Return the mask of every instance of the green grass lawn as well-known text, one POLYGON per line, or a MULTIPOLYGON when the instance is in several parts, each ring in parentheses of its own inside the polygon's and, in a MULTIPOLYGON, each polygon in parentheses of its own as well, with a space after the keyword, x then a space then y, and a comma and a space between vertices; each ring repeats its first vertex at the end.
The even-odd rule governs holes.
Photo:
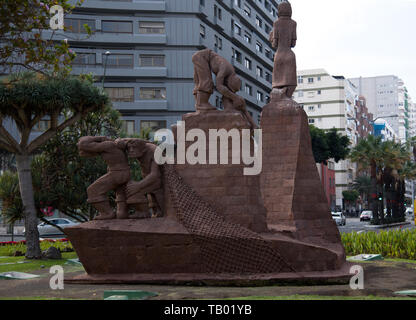
POLYGON ((416 300, 416 298, 406 297, 391 297, 367 296, 356 296, 352 297, 346 296, 330 296, 308 295, 292 295, 290 296, 252 296, 246 297, 230 298, 225 300, 416 300))
POLYGON ((25 257, 12 257, 0 258, 0 273, 5 272, 13 271, 24 272, 28 272, 38 270, 45 268, 49 268, 54 265, 63 265, 68 259, 72 259, 77 258, 76 252, 69 252, 67 253, 62 253, 62 259, 56 260, 49 259, 33 260, 26 260, 25 257), (1 265, 4 263, 15 263, 13 264, 1 265), (28 262, 26 263, 16 263, 18 262, 28 262))

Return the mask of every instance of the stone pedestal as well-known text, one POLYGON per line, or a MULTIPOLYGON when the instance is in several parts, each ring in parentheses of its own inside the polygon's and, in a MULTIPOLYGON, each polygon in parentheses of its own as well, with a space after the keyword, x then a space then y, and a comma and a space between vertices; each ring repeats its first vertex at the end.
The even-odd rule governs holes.
MULTIPOLYGON (((257 176, 244 176, 243 170, 247 165, 231 163, 231 138, 229 142, 229 164, 220 165, 200 164, 180 164, 164 166, 162 170, 164 179, 166 216, 162 218, 130 220, 91 221, 65 230, 88 274, 65 280, 74 283, 154 283, 228 285, 265 285, 280 282, 332 282, 336 281, 347 282, 350 275, 339 233, 329 211, 313 158, 306 114, 292 101, 272 103, 265 107, 262 116, 263 142, 263 172, 257 176)), ((184 115, 185 133, 192 129, 201 129, 209 136, 209 129, 235 129, 239 132, 244 129, 249 129, 249 125, 239 112, 208 111, 203 113, 198 112, 184 115)), ((207 143, 207 160, 209 152, 207 143)))
POLYGON ((341 243, 340 234, 331 214, 313 155, 307 115, 303 109, 293 100, 279 100, 273 97, 271 102, 263 108, 261 119, 261 125, 263 132, 263 168, 260 187, 267 212, 267 222, 268 228, 277 232, 284 232, 299 240, 327 247, 337 253, 339 261, 345 261, 344 249, 341 243))

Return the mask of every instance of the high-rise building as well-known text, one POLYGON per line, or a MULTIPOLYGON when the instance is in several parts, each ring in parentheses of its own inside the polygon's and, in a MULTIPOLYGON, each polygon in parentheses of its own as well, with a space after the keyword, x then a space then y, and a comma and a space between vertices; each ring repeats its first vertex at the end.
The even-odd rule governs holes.
MULTIPOLYGON (((365 112, 365 110, 358 112, 359 106, 359 97, 357 89, 350 81, 341 76, 333 76, 323 69, 315 69, 311 70, 298 70, 298 87, 294 94, 294 98, 305 110, 309 118, 309 123, 321 129, 327 130, 335 128, 340 132, 350 138, 352 148, 356 145, 360 136, 359 127, 362 123, 357 118, 357 113, 365 112)), ((349 160, 344 160, 335 164, 335 172, 336 206, 343 207, 343 197, 342 192, 346 190, 353 182, 356 176, 356 165, 349 160)), ((364 130, 368 130, 368 125, 364 124, 364 130)), ((370 118, 367 115, 363 117, 370 118)))
MULTIPOLYGON (((269 41, 269 35, 277 15, 278 0, 170 0, 166 1, 152 0, 100 0, 86 0, 81 7, 65 18, 65 24, 72 32, 57 34, 55 39, 67 39, 72 49, 77 54, 73 69, 73 73, 92 73, 100 79, 97 85, 104 85, 114 105, 122 114, 125 128, 128 133, 139 133, 142 128, 149 128, 153 130, 170 126, 178 121, 184 113, 194 112, 193 79, 194 73, 191 58, 196 51, 206 48, 212 49, 232 63, 243 82, 239 93, 246 101, 248 110, 252 115, 254 120, 258 121, 263 106, 268 102, 271 88, 274 52, 269 41), (88 37, 83 27, 86 23, 94 33, 88 37)), ((211 97, 210 104, 222 109, 221 95, 216 91, 211 97)))
POLYGON ((413 106, 409 95, 403 81, 395 75, 388 75, 386 76, 366 77, 353 78, 349 80, 354 83, 357 87, 360 95, 362 95, 366 98, 369 111, 373 114, 376 119, 381 118, 385 119, 391 126, 398 136, 401 142, 404 142, 414 134, 414 126, 413 126, 411 114, 413 106))

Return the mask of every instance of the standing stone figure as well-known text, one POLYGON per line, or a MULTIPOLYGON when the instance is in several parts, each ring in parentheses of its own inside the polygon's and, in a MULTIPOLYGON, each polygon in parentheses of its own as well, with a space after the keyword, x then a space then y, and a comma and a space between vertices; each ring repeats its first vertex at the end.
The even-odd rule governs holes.
POLYGON ((214 88, 214 83, 212 79, 212 73, 214 73, 216 77, 216 89, 223 95, 223 99, 226 111, 236 110, 242 112, 244 116, 251 125, 253 129, 258 127, 246 110, 244 99, 236 94, 241 88, 241 80, 236 74, 234 67, 225 59, 210 49, 206 49, 197 52, 193 55, 192 60, 194 67, 194 77, 195 87, 193 93, 196 99, 196 111, 202 111, 217 110, 209 103, 209 99, 213 92, 214 88))
POLYGON ((124 151, 125 147, 124 143, 119 139, 114 141, 106 137, 101 137, 88 136, 80 138, 78 143, 79 155, 85 157, 94 157, 101 156, 108 166, 108 173, 100 178, 87 188, 88 202, 92 204, 98 211, 99 215, 95 217, 96 220, 115 219, 113 218, 124 219, 128 219, 128 210, 126 202, 125 187, 130 180, 130 169, 127 157, 124 151), (115 190, 116 196, 117 210, 115 215, 110 204, 107 193, 112 190, 115 190))
POLYGON ((297 83, 296 57, 291 48, 296 46, 297 35, 296 31, 297 23, 291 19, 292 13, 292 9, 289 2, 284 2, 278 5, 278 18, 274 23, 273 30, 270 35, 270 40, 273 48, 277 50, 274 60, 274 65, 272 85, 273 89, 277 89, 282 97, 287 98, 291 98, 296 88, 297 83))
MULTIPOLYGON (((154 161, 154 154, 157 146, 154 144, 144 140, 133 138, 121 139, 126 145, 128 157, 136 159, 139 162, 143 179, 139 181, 130 181, 126 187, 127 205, 133 205, 143 200, 141 199, 146 199, 148 203, 148 207, 152 211, 152 215, 157 216, 162 216, 162 210, 161 206, 163 205, 162 193, 162 174, 158 164, 154 161)), ((138 218, 142 217, 139 212, 137 216, 138 218)))

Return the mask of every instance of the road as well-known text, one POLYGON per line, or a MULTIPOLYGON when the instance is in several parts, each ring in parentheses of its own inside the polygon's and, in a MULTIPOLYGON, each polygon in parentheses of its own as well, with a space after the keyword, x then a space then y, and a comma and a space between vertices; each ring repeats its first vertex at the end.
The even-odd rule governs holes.
MULTIPOLYGON (((400 229, 400 227, 396 227, 384 229, 371 229, 367 227, 371 224, 368 222, 360 222, 359 218, 347 218, 347 222, 346 226, 338 226, 340 233, 349 233, 354 231, 357 232, 364 231, 362 232, 373 231, 379 232, 381 230, 396 229, 400 229)), ((402 226, 401 230, 411 229, 415 229, 415 225, 413 217, 408 216, 407 220, 412 224, 408 225, 402 226)), ((11 241, 11 235, 5 235, 4 233, 0 235, 0 242, 11 241)), ((14 235, 14 241, 24 240, 26 238, 22 234, 14 235)), ((62 236, 60 237, 49 237, 47 238, 58 239, 63 238, 62 236)))
POLYGON ((411 223, 410 225, 406 225, 401 227, 394 227, 383 229, 372 229, 367 227, 371 224, 370 223, 369 221, 365 221, 361 222, 359 218, 347 218, 347 221, 346 226, 338 226, 340 232, 343 233, 349 233, 354 231, 357 232, 363 231, 365 232, 370 231, 374 231, 378 232, 381 230, 400 229, 404 230, 409 229, 415 229, 415 224, 413 218, 414 217, 407 216, 407 221, 411 223))

